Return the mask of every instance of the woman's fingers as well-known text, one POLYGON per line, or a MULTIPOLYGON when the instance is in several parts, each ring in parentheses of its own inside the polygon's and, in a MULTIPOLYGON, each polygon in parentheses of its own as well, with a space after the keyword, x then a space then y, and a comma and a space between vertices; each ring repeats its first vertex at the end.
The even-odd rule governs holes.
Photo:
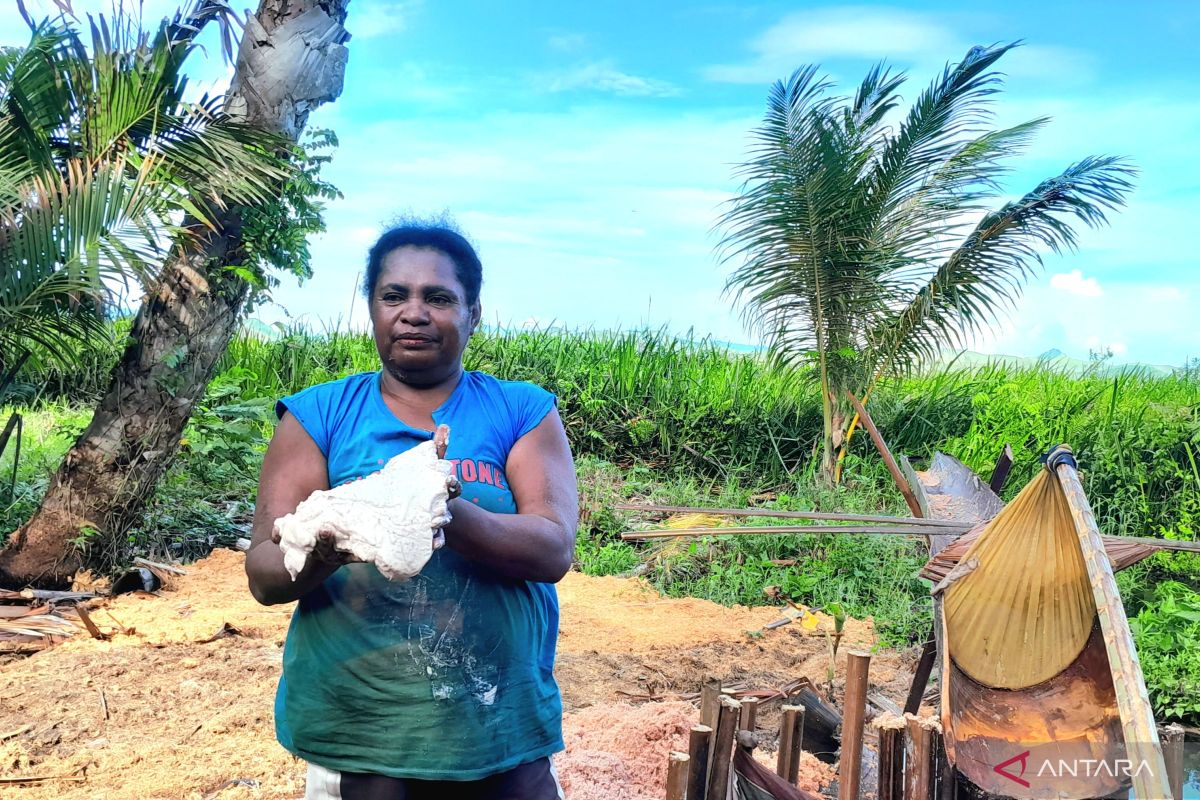
POLYGON ((433 438, 438 458, 444 460, 449 441, 450 430, 449 426, 445 424, 437 425, 433 438))

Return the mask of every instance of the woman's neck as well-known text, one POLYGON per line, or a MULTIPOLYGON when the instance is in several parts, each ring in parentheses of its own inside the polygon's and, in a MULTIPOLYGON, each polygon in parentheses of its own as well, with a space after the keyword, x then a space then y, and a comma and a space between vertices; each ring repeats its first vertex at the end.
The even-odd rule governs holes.
POLYGON ((460 382, 464 371, 460 363, 449 375, 434 379, 409 372, 393 371, 387 368, 382 371, 380 381, 380 389, 385 396, 415 410, 432 411, 444 403, 460 382))

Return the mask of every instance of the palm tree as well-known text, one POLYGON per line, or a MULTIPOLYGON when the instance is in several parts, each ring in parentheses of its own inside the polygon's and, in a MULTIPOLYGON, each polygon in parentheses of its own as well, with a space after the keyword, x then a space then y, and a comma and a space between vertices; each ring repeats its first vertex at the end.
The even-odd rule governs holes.
MULTIPOLYGON (((246 304, 269 279, 266 271, 284 251, 299 252, 293 239, 312 227, 313 197, 295 197, 323 193, 322 185, 300 177, 294 183, 309 185, 289 190, 278 181, 262 185, 265 191, 249 193, 193 172, 179 181, 191 205, 179 226, 188 232, 184 246, 174 240, 131 325, 126 348, 111 373, 110 383, 90 422, 51 477, 42 503, 25 525, 11 535, 0 555, 0 585, 64 585, 82 563, 82 554, 71 544, 84 528, 96 529, 105 544, 113 547, 136 518, 177 452, 181 434, 239 323, 246 304), (266 219, 277 220, 274 243, 253 241, 253 231, 264 229, 266 219), (280 250, 278 236, 293 242, 280 250)), ((257 13, 245 17, 231 84, 222 105, 209 100, 220 121, 240 143, 272 136, 282 150, 292 151, 311 111, 340 95, 348 56, 346 22, 348 0, 299 3, 292 0, 260 0, 257 13)), ((190 42, 208 19, 228 12, 227 0, 201 0, 190 14, 166 26, 168 40, 190 42)), ((175 161, 185 168, 202 145, 189 139, 175 161)), ((233 40, 227 39, 227 50, 232 56, 233 40)))
POLYGON ((90 50, 66 17, 31 25, 31 39, 27 47, 0 53, 0 375, 30 355, 68 360, 83 339, 103 333, 103 298, 115 282, 150 284, 167 248, 189 246, 190 231, 172 221, 187 211, 200 226, 210 226, 223 197, 250 203, 271 196, 272 188, 289 173, 274 152, 279 140, 234 122, 221 111, 219 97, 185 101, 186 82, 181 68, 193 49, 192 34, 219 7, 206 3, 161 24, 152 35, 123 18, 93 21, 90 50))
POLYGON ((888 121, 905 78, 879 65, 870 71, 852 98, 829 96, 830 82, 817 77, 817 67, 804 67, 772 88, 764 121, 754 132, 751 159, 739 169, 745 183, 721 221, 723 258, 737 263, 727 282, 749 323, 764 332, 772 354, 782 362, 812 366, 823 396, 822 475, 831 482, 836 476, 835 450, 847 439, 847 391, 867 396, 881 379, 925 365, 947 346, 960 346, 989 325, 1017 300, 1025 281, 1041 264, 1039 249, 1073 249, 1076 223, 1098 227, 1124 200, 1136 171, 1120 158, 1088 156, 1019 198, 988 211, 1000 195, 1006 159, 1019 152, 1048 120, 1041 118, 1002 130, 988 130, 989 106, 1001 83, 993 64, 1015 45, 972 48, 960 63, 948 67, 919 97, 898 125, 888 121))

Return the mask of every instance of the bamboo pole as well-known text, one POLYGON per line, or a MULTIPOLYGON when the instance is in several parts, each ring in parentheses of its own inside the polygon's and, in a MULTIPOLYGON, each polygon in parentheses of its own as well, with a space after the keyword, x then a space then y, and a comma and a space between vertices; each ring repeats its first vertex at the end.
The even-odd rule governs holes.
POLYGON ((911 487, 900 470, 895 459, 866 409, 856 396, 851 392, 847 391, 847 395, 885 463, 889 472, 905 499, 914 517, 921 517, 923 514, 911 487))
POLYGON ((752 733, 756 731, 757 721, 757 713, 760 700, 752 697, 746 697, 741 700, 741 711, 739 721, 739 729, 751 732, 752 733))
POLYGON ((729 787, 732 752, 741 706, 739 702, 723 694, 720 698, 717 726, 715 731, 711 756, 711 767, 709 771, 706 800, 727 800, 729 787))
POLYGON ((905 745, 904 784, 904 800, 931 800, 933 787, 931 772, 931 753, 932 743, 931 730, 913 715, 905 715, 908 736, 905 745))
POLYGON ((1111 670, 1126 746, 1126 756, 1132 763, 1133 775, 1132 779, 1135 800, 1157 800, 1171 796, 1161 747, 1138 656, 1114 576, 1094 516, 1079 479, 1073 455, 1068 448, 1059 447, 1048 456, 1047 464, 1056 474, 1072 514, 1096 605, 1103 639, 1111 670), (1143 762, 1148 768, 1138 768, 1143 762))
POLYGON ((613 509, 662 513, 697 514, 707 514, 715 516, 779 518, 824 521, 863 522, 894 524, 909 524, 926 526, 965 527, 964 523, 947 520, 938 520, 915 517, 898 517, 883 515, 867 515, 824 512, 790 511, 771 509, 737 509, 658 505, 642 505, 617 503, 613 505, 613 509))
POLYGON ((1164 760, 1171 792, 1172 800, 1182 800, 1183 794, 1184 760, 1183 762, 1185 730, 1178 724, 1169 724, 1161 730, 1162 737, 1164 760))
POLYGON ((638 531, 628 531, 621 534, 622 540, 629 541, 710 536, 745 535, 822 534, 893 535, 921 536, 950 534, 953 539, 956 534, 965 533, 972 526, 962 526, 956 529, 945 527, 899 526, 815 525, 783 526, 700 527, 673 529, 668 528, 638 531))
POLYGON ((703 800, 706 793, 708 765, 713 733, 713 729, 707 725, 696 725, 691 728, 689 736, 689 766, 686 797, 695 800, 703 800))
POLYGON ((685 800, 687 790, 689 766, 690 759, 688 754, 673 751, 668 754, 668 767, 665 796, 667 800, 685 800))
POLYGON ((874 721, 879 737, 878 762, 878 779, 877 800, 903 800, 904 784, 904 754, 906 721, 901 717, 886 715, 874 721))
POLYGON ((839 800, 858 800, 861 779, 863 732, 865 718, 870 654, 859 651, 848 651, 847 656, 847 665, 843 724, 839 763, 839 800))

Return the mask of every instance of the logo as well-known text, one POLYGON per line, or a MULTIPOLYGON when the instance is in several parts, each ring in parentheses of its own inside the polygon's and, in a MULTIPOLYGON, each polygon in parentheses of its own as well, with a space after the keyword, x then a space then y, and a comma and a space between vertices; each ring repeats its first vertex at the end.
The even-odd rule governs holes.
POLYGON ((1030 788, 1031 784, 1023 777, 1026 771, 1027 763, 1031 751, 1027 750, 993 767, 993 770, 998 774, 1026 788, 1030 788), (1020 768, 1018 774, 1010 771, 1008 769, 1019 762, 1020 768))

